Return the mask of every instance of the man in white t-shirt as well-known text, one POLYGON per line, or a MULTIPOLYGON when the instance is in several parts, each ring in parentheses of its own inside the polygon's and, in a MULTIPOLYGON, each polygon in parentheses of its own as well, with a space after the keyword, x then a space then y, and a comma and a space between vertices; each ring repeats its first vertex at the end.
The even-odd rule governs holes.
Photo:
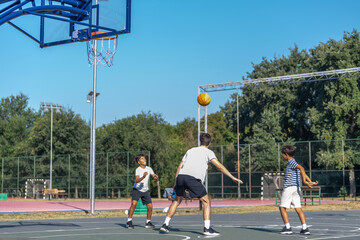
POLYGON ((146 204, 147 208, 147 218, 145 228, 154 228, 155 226, 151 223, 152 209, 153 208, 151 199, 149 191, 149 176, 151 175, 154 180, 158 181, 158 176, 154 172, 151 167, 146 166, 146 157, 142 154, 136 155, 136 160, 139 165, 135 172, 135 182, 133 186, 132 197, 132 202, 129 210, 127 223, 126 224, 128 229, 134 229, 134 226, 132 222, 132 217, 136 207, 139 199, 141 199, 143 204, 146 204))
POLYGON ((206 190, 203 184, 208 166, 210 162, 215 166, 223 173, 229 177, 238 184, 244 183, 239 179, 234 177, 217 159, 213 151, 207 148, 210 146, 211 138, 210 134, 206 133, 200 134, 200 147, 194 147, 187 151, 177 169, 176 178, 174 187, 176 193, 176 197, 169 208, 165 221, 159 231, 166 233, 169 232, 169 222, 175 213, 176 209, 180 204, 185 194, 185 190, 187 190, 192 198, 199 198, 203 205, 204 229, 204 235, 211 236, 216 236, 220 234, 210 226, 210 220, 211 204, 206 190))

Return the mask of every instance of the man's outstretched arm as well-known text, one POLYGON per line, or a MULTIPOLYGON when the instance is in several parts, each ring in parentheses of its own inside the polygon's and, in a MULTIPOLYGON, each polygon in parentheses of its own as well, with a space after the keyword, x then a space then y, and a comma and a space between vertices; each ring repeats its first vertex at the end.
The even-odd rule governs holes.
POLYGON ((227 170, 225 166, 222 165, 224 164, 221 164, 218 160, 214 158, 214 159, 211 160, 211 163, 216 167, 223 173, 230 178, 235 182, 238 184, 242 184, 243 183, 240 179, 236 178, 227 170))

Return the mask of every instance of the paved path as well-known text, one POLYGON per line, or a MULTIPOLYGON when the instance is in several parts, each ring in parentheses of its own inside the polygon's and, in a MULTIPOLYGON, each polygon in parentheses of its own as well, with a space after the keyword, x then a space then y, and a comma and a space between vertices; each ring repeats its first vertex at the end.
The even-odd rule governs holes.
MULTIPOLYGON (((81 200, 75 201, 69 200, 61 201, 57 200, 47 201, 41 200, 37 201, 31 200, 12 200, 11 199, 4 201, 0 201, 0 213, 14 213, 37 212, 66 211, 90 211, 90 200, 81 200)), ((275 200, 212 200, 212 207, 248 206, 271 205, 275 205, 275 200)), ((123 210, 128 209, 130 204, 130 200, 125 201, 123 200, 119 201, 111 200, 95 200, 95 210, 123 210)), ((172 202, 164 200, 157 200, 153 199, 153 207, 156 209, 162 209, 170 206, 168 205, 172 202)), ((187 201, 184 200, 178 208, 195 208, 199 207, 199 200, 187 201)), ((322 201, 323 203, 332 201, 322 201)))

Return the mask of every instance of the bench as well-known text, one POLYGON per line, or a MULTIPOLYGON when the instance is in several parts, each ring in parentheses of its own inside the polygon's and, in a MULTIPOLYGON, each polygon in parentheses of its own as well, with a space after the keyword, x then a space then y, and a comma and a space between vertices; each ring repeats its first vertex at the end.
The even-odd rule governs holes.
POLYGON ((52 196, 56 196, 57 199, 59 196, 64 198, 66 201, 67 196, 68 198, 68 192, 67 194, 65 190, 51 189, 44 189, 44 195, 49 195, 49 201, 50 199, 51 194, 52 196))
MULTIPOLYGON (((302 203, 304 203, 305 207, 307 204, 307 200, 310 199, 313 206, 314 202, 314 199, 318 199, 318 203, 321 204, 321 187, 319 186, 313 186, 313 188, 309 188, 308 186, 303 186, 301 187, 302 195, 303 196, 301 196, 303 200, 302 203)), ((281 192, 284 190, 281 188, 277 189, 275 189, 276 200, 276 204, 280 203, 280 196, 281 192), (280 194, 279 193, 280 191, 280 194)))
POLYGON ((313 206, 314 202, 314 198, 317 199, 318 199, 318 203, 321 204, 321 187, 319 186, 313 186, 313 188, 309 188, 308 186, 303 186, 301 187, 302 193, 302 197, 304 201, 303 200, 305 207, 307 203, 307 199, 310 199, 313 206))

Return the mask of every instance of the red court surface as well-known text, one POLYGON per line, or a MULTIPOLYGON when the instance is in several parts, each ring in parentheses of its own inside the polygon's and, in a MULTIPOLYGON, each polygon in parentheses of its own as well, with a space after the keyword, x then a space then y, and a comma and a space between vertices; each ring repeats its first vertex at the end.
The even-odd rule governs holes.
MULTIPOLYGON (((33 200, 15 200, 9 199, 5 201, 0 201, 0 213, 15 213, 38 212, 70 211, 90 211, 90 200, 79 200, 75 201, 69 200, 61 201, 56 199, 49 201, 41 200, 37 201, 33 200)), ((275 200, 212 200, 212 207, 229 207, 233 206, 236 207, 247 206, 270 205, 275 205, 275 200)), ((125 201, 121 200, 117 201, 113 200, 95 200, 95 210, 99 211, 110 210, 124 210, 129 208, 130 204, 130 200, 125 201)), ((163 209, 170 206, 171 201, 153 199, 153 207, 156 209, 163 209)), ((187 201, 184 200, 178 208, 195 208, 199 207, 199 200, 187 201)), ((340 201, 333 201, 323 200, 322 203, 338 202, 340 201)))

